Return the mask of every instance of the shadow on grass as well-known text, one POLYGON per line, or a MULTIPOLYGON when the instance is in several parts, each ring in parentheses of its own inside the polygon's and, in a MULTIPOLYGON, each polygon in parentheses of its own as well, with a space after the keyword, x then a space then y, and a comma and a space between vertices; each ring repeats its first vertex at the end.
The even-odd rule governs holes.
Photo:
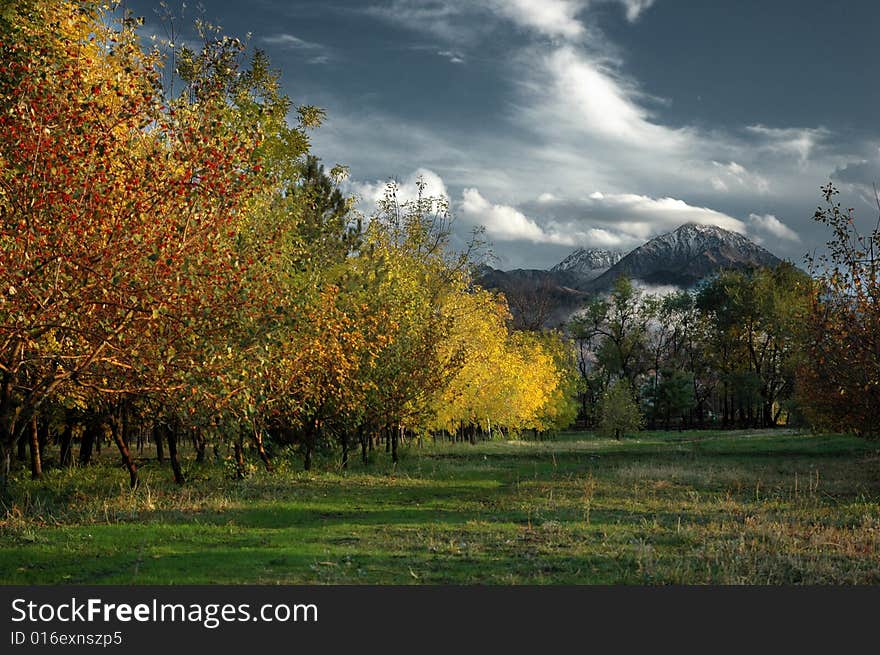
POLYGON ((876 501, 861 492, 880 484, 875 468, 862 464, 877 446, 847 437, 778 433, 653 433, 619 442, 584 438, 553 441, 443 445, 410 452, 397 468, 383 460, 368 469, 355 462, 348 472, 295 473, 289 460, 273 475, 259 471, 243 482, 230 481, 218 467, 201 467, 190 462, 191 484, 176 488, 166 467, 151 463, 143 468, 144 486, 132 494, 125 487, 125 474, 109 461, 86 470, 49 472, 44 483, 16 482, 22 506, 0 526, 0 582, 7 583, 475 583, 619 583, 847 579, 848 571, 869 580, 870 556, 842 559, 826 545, 803 541, 844 510, 821 495, 827 489, 843 498, 858 498, 851 509, 852 532, 873 530, 876 501), (798 472, 822 470, 820 493, 804 499, 788 489, 798 472), (764 512, 767 526, 745 541, 744 518, 764 512), (807 561, 804 544, 822 552, 807 561))

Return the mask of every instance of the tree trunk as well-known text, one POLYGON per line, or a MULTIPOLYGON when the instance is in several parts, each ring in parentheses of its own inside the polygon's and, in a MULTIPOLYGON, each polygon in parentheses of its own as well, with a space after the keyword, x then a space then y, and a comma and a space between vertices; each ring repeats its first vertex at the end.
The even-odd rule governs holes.
POLYGON ((196 463, 202 463, 205 461, 205 454, 207 442, 203 431, 200 426, 199 427, 194 428, 194 436, 196 455, 196 463))
POLYGON ((398 429, 389 430, 389 434, 391 441, 391 451, 392 463, 397 464, 399 460, 398 455, 398 429))
POLYGON ((776 427, 772 409, 772 402, 768 401, 765 401, 763 409, 763 415, 765 427, 771 428, 776 427))
POLYGON ((723 384, 723 392, 722 415, 723 413, 722 427, 725 428, 729 427, 731 422, 729 418, 728 386, 726 379, 723 384))
POLYGON ((240 435, 234 442, 234 456, 236 467, 236 479, 244 479, 245 475, 245 463, 243 455, 243 448, 240 435))
POLYGON ((138 471, 137 466, 132 457, 126 440, 124 437, 124 431, 123 426, 125 422, 124 418, 120 421, 120 425, 117 425, 116 421, 111 418, 111 433, 119 451, 123 464, 129 473, 130 477, 130 488, 135 489, 139 483, 138 471))
POLYGON ((71 419, 66 417, 64 428, 61 435, 60 442, 60 466, 65 467, 72 465, 72 442, 73 424, 71 419))
POLYGON ((312 450, 311 443, 305 443, 304 462, 304 471, 311 471, 312 459, 312 450))
POLYGON ((14 413, 11 408, 12 403, 11 388, 11 377, 10 373, 4 373, 0 385, 0 496, 5 499, 11 466, 12 450, 15 444, 14 432, 15 426, 14 413))
POLYGON ((85 425, 81 441, 78 459, 80 466, 88 465, 91 461, 92 452, 98 427, 97 423, 95 419, 90 419, 85 425))
POLYGON ((358 439, 360 443, 361 449, 361 454, 362 462, 365 466, 368 464, 367 443, 367 439, 365 433, 363 424, 358 424, 358 439))
POLYGON ((264 447, 263 439, 261 431, 257 429, 253 431, 253 438, 260 457, 264 464, 267 471, 271 473, 273 469, 270 459, 264 447))
POLYGON ((124 442, 129 449, 131 445, 131 439, 133 431, 132 426, 130 407, 128 403, 124 403, 121 419, 121 435, 124 442))
POLYGON ((349 456, 348 447, 348 438, 347 433, 344 429, 341 436, 342 454, 342 458, 341 465, 343 470, 347 469, 349 456))
POLYGON ((5 497, 11 465, 11 461, 12 451, 4 439, 0 438, 0 497, 5 497))
POLYGON ((39 450, 41 461, 43 460, 46 447, 48 445, 50 438, 50 424, 48 419, 45 418, 38 423, 38 438, 39 450))
POLYGON ((42 478, 42 463, 39 442, 39 435, 38 420, 36 414, 31 418, 30 425, 30 437, 29 441, 31 472, 31 479, 38 480, 42 478))
POLYGON ((182 472, 178 456, 177 448, 178 430, 178 425, 166 426, 166 433, 169 455, 174 477, 174 481, 179 485, 185 484, 185 478, 182 472))
POLYGON ((314 438, 314 432, 316 428, 314 421, 310 420, 306 423, 306 428, 303 439, 304 453, 304 461, 303 465, 305 470, 307 471, 311 469, 312 459, 312 453, 314 438))

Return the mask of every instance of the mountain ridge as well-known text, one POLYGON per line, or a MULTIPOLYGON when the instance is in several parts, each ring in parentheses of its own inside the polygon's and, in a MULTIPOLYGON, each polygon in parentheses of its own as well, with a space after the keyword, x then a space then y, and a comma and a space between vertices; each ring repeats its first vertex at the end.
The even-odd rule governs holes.
POLYGON ((552 272, 558 272, 565 271, 593 278, 597 277, 621 260, 626 254, 618 250, 599 248, 586 248, 582 247, 576 249, 563 260, 548 270, 552 272))
POLYGON ((673 230, 656 236, 625 254, 610 249, 579 247, 550 269, 519 269, 505 271, 484 266, 477 274, 477 282, 486 288, 500 290, 506 294, 516 326, 532 329, 540 327, 557 327, 585 304, 590 297, 609 291, 617 279, 623 275, 647 284, 690 288, 720 270, 777 266, 783 260, 741 234, 717 226, 697 223, 686 223, 673 230))
POLYGON ((685 223, 674 230, 657 236, 629 252, 605 272, 586 285, 585 290, 599 291, 608 289, 618 277, 623 275, 649 283, 690 287, 718 270, 730 268, 736 269, 765 266, 774 267, 783 260, 741 234, 713 225, 694 223, 685 223))

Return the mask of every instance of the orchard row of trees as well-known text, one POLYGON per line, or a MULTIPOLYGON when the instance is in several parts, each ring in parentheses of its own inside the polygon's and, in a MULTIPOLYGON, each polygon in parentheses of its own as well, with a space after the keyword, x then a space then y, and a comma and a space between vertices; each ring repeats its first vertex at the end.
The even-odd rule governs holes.
POLYGON ((813 218, 832 229, 825 256, 809 260, 810 275, 789 263, 767 268, 722 271, 695 290, 661 297, 644 294, 626 278, 619 279, 609 297, 595 300, 567 326, 575 346, 579 373, 580 419, 612 436, 644 427, 774 427, 782 423, 857 434, 870 437, 880 436, 880 225, 864 235, 857 229, 854 211, 834 202, 838 191, 830 185, 822 189, 826 203, 818 208, 813 218))
POLYGON ((402 203, 393 183, 369 220, 364 222, 338 187, 343 170, 326 171, 309 152, 308 132, 320 124, 323 112, 312 106, 292 107, 262 52, 245 61, 245 45, 200 25, 205 42, 200 51, 176 45, 171 59, 141 46, 131 17, 116 20, 96 3, 67 0, 12 0, 0 13, 0 472, 6 477, 17 444, 29 447, 32 476, 40 477, 47 446, 57 442, 60 463, 71 462, 74 441, 85 464, 104 435, 114 442, 135 486, 139 475, 129 446, 145 425, 158 445, 165 444, 177 482, 185 481, 178 454, 180 439, 192 439, 200 458, 210 443, 228 445, 238 474, 244 474, 246 444, 272 469, 271 449, 296 444, 309 467, 314 450, 328 443, 339 444, 345 466, 351 448, 360 447, 363 459, 381 436, 396 462, 399 439, 429 433, 472 439, 478 433, 551 429, 572 422, 574 378, 570 352, 558 335, 510 331, 505 299, 473 286, 469 270, 478 235, 465 253, 453 252, 446 200, 424 195, 402 203))

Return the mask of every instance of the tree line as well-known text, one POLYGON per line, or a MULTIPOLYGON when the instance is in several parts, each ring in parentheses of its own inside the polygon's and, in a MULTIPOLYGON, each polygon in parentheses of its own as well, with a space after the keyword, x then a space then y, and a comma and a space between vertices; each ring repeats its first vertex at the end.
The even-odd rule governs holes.
POLYGON ((183 440, 193 443, 199 459, 209 445, 227 445, 236 475, 245 475, 245 451, 253 451, 270 470, 273 450, 295 445, 308 469, 316 451, 331 444, 341 450, 343 467, 357 448, 365 461, 381 439, 396 462, 400 441, 435 434, 456 440, 529 429, 542 431, 569 424, 572 415, 570 355, 559 335, 511 331, 505 299, 475 286, 470 276, 479 235, 464 252, 453 251, 447 201, 425 195, 403 202, 393 182, 372 216, 362 218, 339 188, 344 170, 326 170, 309 151, 309 131, 319 126, 324 114, 316 107, 291 105, 265 55, 200 23, 203 47, 175 46, 171 55, 141 45, 133 17, 118 18, 94 2, 15 0, 0 13, 0 429, 0 471, 6 479, 16 448, 28 450, 33 478, 40 478, 48 447, 57 445, 60 464, 71 463, 74 442, 84 465, 103 438, 114 442, 135 486, 139 477, 131 446, 145 431, 170 461, 176 481, 185 482, 178 449, 183 440))
POLYGON ((661 297, 644 294, 626 278, 619 278, 608 298, 595 301, 570 324, 581 378, 581 418, 589 424, 598 422, 603 396, 611 384, 617 381, 626 386, 649 428, 767 427, 800 421, 796 400, 796 372, 801 354, 797 333, 800 320, 808 306, 812 278, 787 262, 774 269, 765 268, 722 271, 702 284, 696 291, 681 291, 661 297))
POLYGON ((693 289, 660 297, 643 293, 628 278, 620 277, 607 297, 595 299, 568 324, 579 372, 579 418, 584 424, 610 435, 642 428, 771 428, 782 424, 877 437, 880 433, 880 282, 877 277, 880 254, 880 222, 865 233, 859 230, 854 209, 844 209, 836 199, 838 191, 831 185, 822 188, 825 203, 817 208, 813 219, 829 227, 832 235, 822 256, 807 258, 807 272, 786 261, 773 268, 723 269, 693 289))

